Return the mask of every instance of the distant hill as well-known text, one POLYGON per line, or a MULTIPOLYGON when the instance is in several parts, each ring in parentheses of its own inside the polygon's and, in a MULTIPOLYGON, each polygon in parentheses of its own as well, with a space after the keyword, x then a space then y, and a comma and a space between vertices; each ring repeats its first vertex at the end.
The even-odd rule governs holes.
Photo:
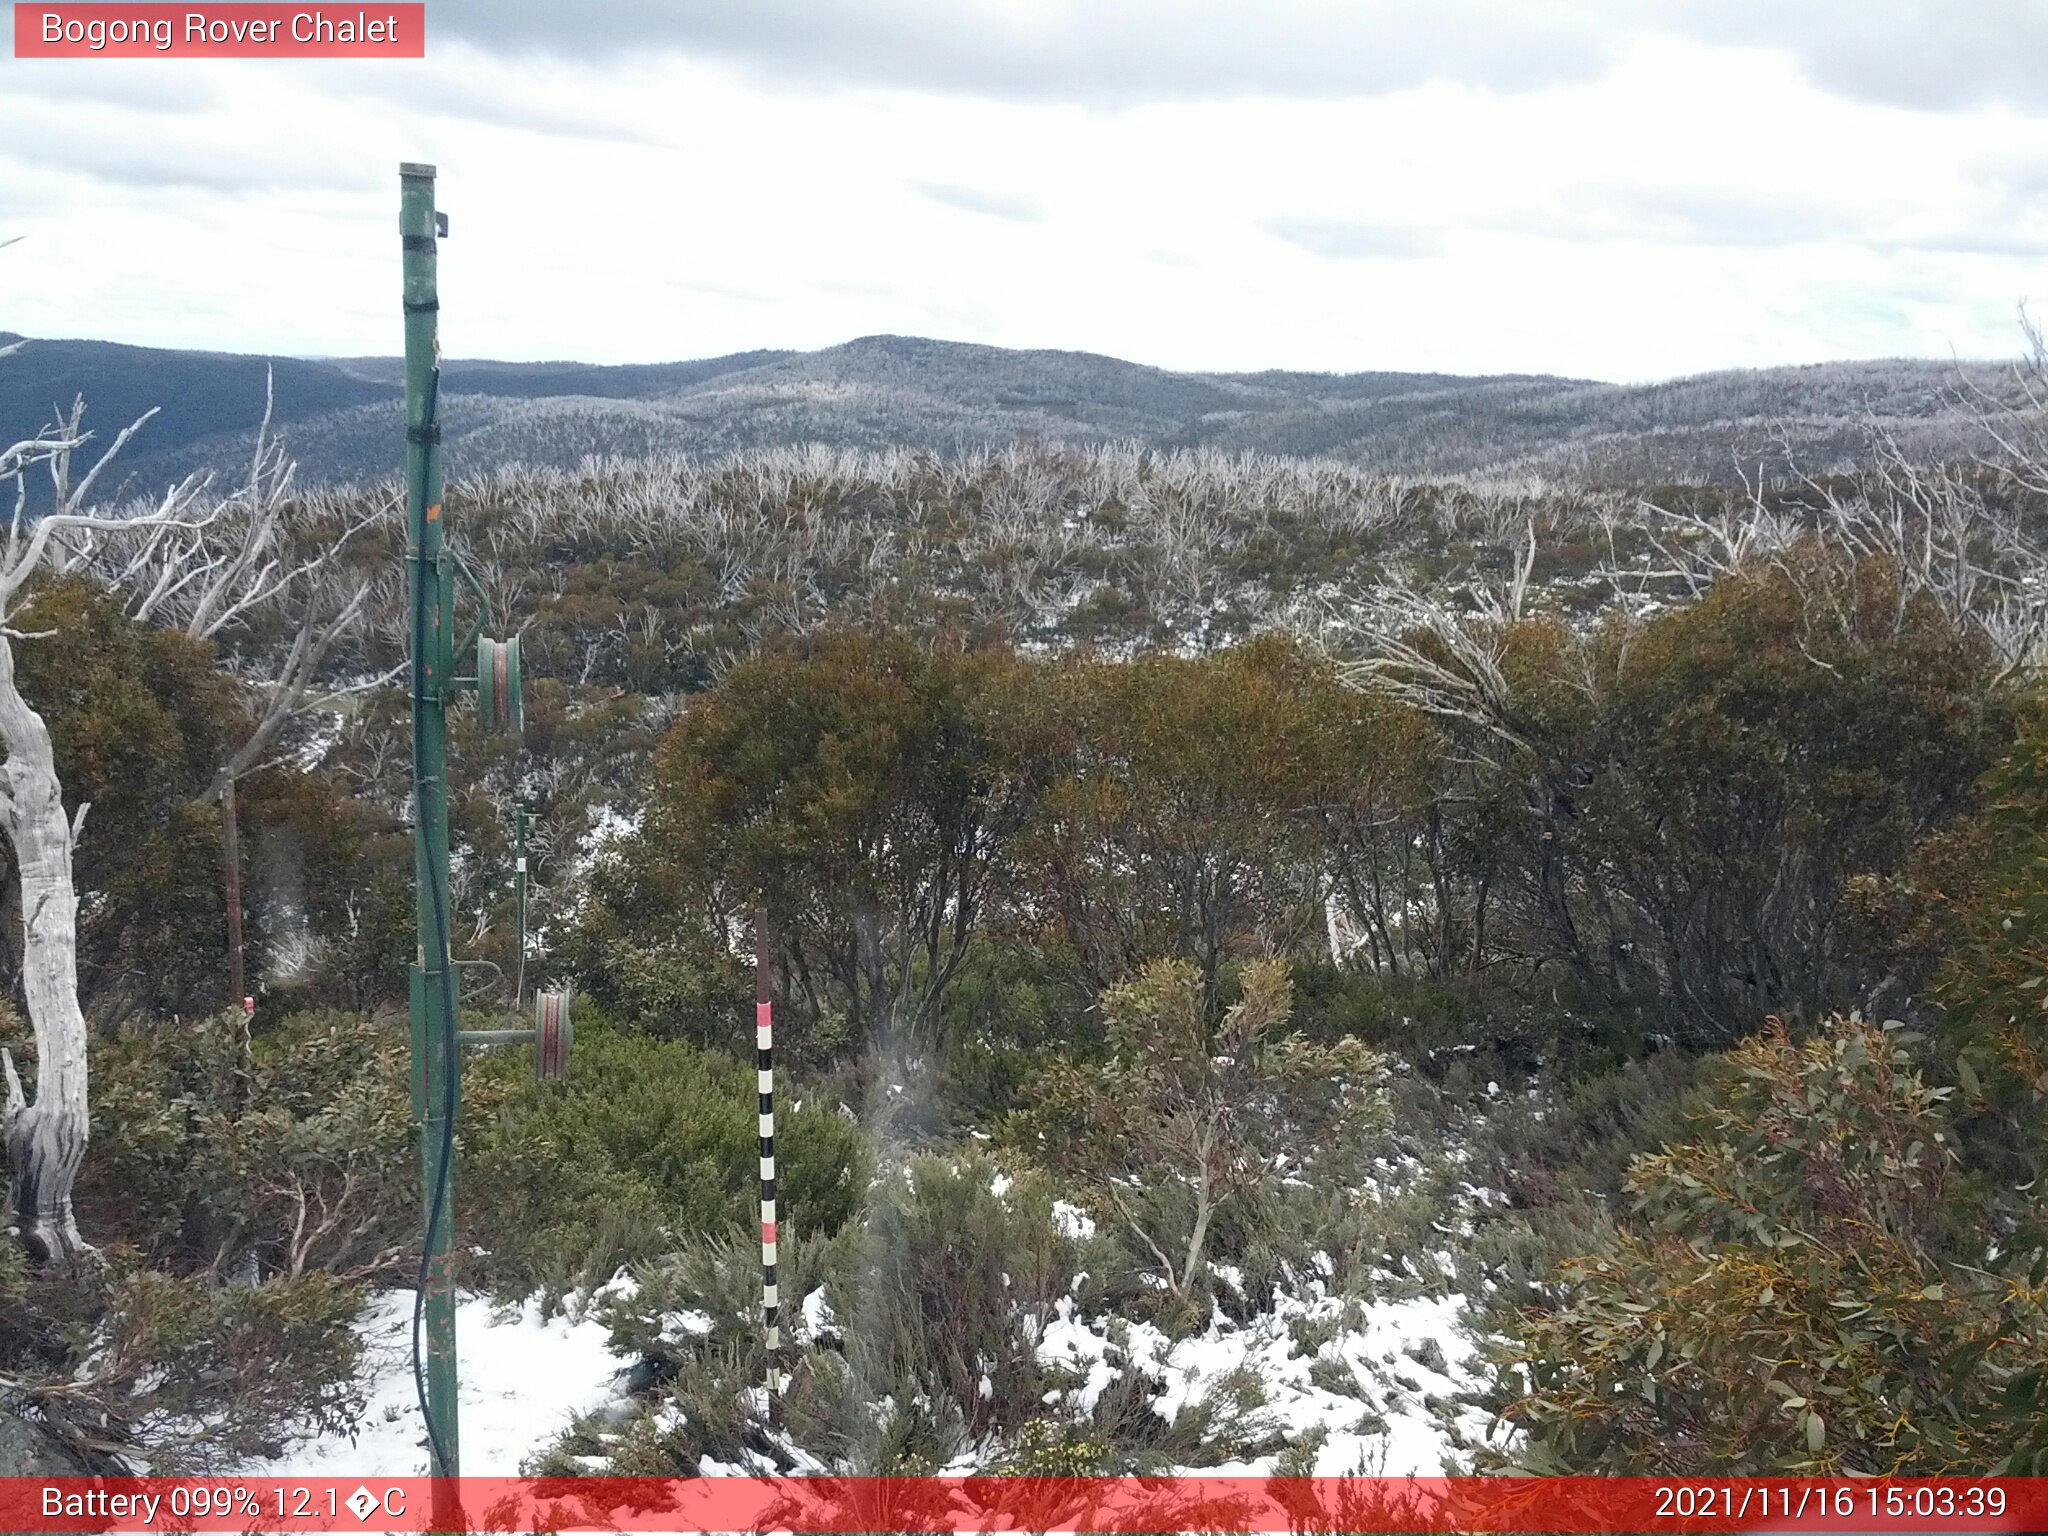
MULTIPOLYGON (((523 462, 572 467, 586 456, 698 453, 799 442, 954 449, 1021 438, 1079 443, 1126 439, 1153 445, 1328 456, 1400 474, 1534 474, 1609 483, 1733 478, 1737 464, 1777 459, 1787 445, 1805 468, 1826 469, 1857 451, 1865 419, 1875 418, 1912 443, 1951 429, 1956 363, 1894 360, 1724 372, 1644 386, 1526 375, 1470 377, 1414 373, 1179 373, 1082 352, 1025 351, 897 336, 871 336, 814 352, 760 351, 668 364, 601 366, 567 362, 450 361, 443 374, 445 437, 451 473, 477 472, 523 462)), ((311 360, 141 348, 96 341, 36 340, 0 366, 0 429, 32 430, 81 393, 104 437, 154 405, 162 410, 125 456, 129 483, 143 488, 197 467, 232 473, 244 459, 263 404, 265 366, 275 368, 275 414, 308 481, 383 479, 400 461, 401 362, 392 358, 311 360)))

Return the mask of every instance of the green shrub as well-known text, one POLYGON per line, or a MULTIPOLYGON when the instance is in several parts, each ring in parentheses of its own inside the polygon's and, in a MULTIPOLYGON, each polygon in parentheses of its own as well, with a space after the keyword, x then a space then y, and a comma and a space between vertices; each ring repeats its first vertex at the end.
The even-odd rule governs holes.
POLYGON ((941 1013, 937 1058, 941 1082, 938 1100, 954 1127, 985 1125, 1019 1105, 1026 1083, 1050 1050, 1092 1055, 1101 1049, 1101 1022, 1086 992, 1071 983, 1077 964, 1049 937, 1037 946, 991 938, 969 952, 945 997, 941 1013))
POLYGON ((752 993, 732 955, 710 941, 699 926, 678 921, 673 910, 663 912, 659 937, 645 940, 606 902, 589 902, 550 951, 554 960, 575 976, 604 1014, 624 1030, 708 1046, 732 1037, 737 1021, 744 1019, 752 993))
POLYGON ((1944 1008, 1942 1042, 1957 1058, 1962 1100, 1959 1127, 1972 1163, 2012 1186, 2036 1186, 2048 1164, 2048 785, 2048 697, 2037 697, 2022 711, 2016 739, 1983 785, 1989 805, 1977 829, 1978 857, 1923 857, 1918 905, 1932 911, 1921 921, 1947 953, 1933 989, 1944 1008))
POLYGON ((105 1373, 105 1386, 132 1377, 128 1398, 114 1413, 128 1419, 126 1439, 148 1451, 156 1467, 175 1459, 197 1465, 222 1465, 237 1457, 278 1453, 290 1437, 353 1431, 363 1404, 357 1374, 362 1341, 353 1326, 361 1310, 360 1289, 331 1274, 313 1272, 252 1285, 217 1285, 202 1277, 173 1277, 139 1269, 117 1277, 95 1333, 96 1354, 88 1370, 105 1373))
POLYGON ((1309 1038, 1324 1043, 1354 1036, 1376 1047, 1414 1058, 1432 1050, 1489 1042, 1510 1000, 1505 988, 1473 977, 1434 978, 1418 974, 1394 974, 1338 968, 1323 958, 1297 966, 1293 1027, 1309 1038))
MULTIPOLYGON (((916 1157, 875 1181, 861 1216, 830 1238, 813 1230, 784 1237, 777 1260, 790 1367, 783 1419, 796 1442, 846 1468, 876 1472, 943 1465, 974 1439, 1011 1432, 1043 1413, 1043 1395, 1053 1384, 1031 1342, 1073 1280, 1074 1247, 1053 1222, 1051 1192, 1039 1176, 1018 1177, 997 1195, 998 1169, 986 1156, 916 1157), (803 1324, 806 1298, 821 1290, 828 1325, 812 1338, 803 1324)), ((627 1431, 584 1426, 582 1455, 598 1442, 612 1469, 689 1475, 705 1455, 734 1461, 746 1445, 757 1408, 744 1394, 763 1380, 759 1251, 749 1240, 701 1237, 637 1271, 637 1286, 601 1303, 614 1348, 648 1360, 660 1385, 627 1431)))
POLYGON ((1699 1077, 1703 1058, 1675 1050, 1625 1063, 1612 1070, 1546 1086, 1539 1106, 1521 1095, 1504 1096, 1488 1107, 1484 1128, 1474 1141, 1470 1178, 1502 1190, 1517 1208, 1543 1208, 1589 1196, 1602 1201, 1620 1194, 1634 1158, 1680 1138, 1685 1129, 1685 1104, 1699 1077))
POLYGON ((407 1085, 406 1040, 401 1027, 348 1014, 299 1015, 252 1039, 238 1014, 130 1029, 115 1041, 92 1043, 94 1137, 77 1192, 90 1234, 133 1245, 157 1267, 226 1275, 252 1262, 261 1273, 296 1275, 321 1268, 355 1279, 398 1278, 416 1241, 418 1164, 407 1085))
POLYGON ((1072 1424, 1035 1417, 1026 1421, 1010 1447, 990 1470, 1009 1477, 1050 1478, 1075 1478, 1103 1476, 1117 1469, 1114 1449, 1105 1437, 1072 1424))
POLYGON ((1207 1295, 1210 1258, 1257 1254, 1290 1187, 1340 1189, 1353 1182, 1386 1130, 1385 1062, 1353 1038, 1322 1046, 1287 1031, 1293 997, 1286 963, 1262 960, 1244 968, 1240 998, 1212 1025, 1204 1014, 1202 975, 1191 962, 1161 960, 1101 998, 1113 1055, 1106 1063, 1052 1062, 1033 1086, 1030 1104, 1005 1127, 1021 1153, 1075 1182, 1091 1206, 1107 1214, 1183 1309, 1207 1295))
POLYGON ((14 1405, 28 1409, 82 1454, 116 1447, 145 1459, 153 1471, 212 1470, 254 1454, 276 1455, 291 1437, 350 1430, 359 1420, 360 1290, 330 1275, 315 1273, 252 1284, 222 1283, 207 1274, 175 1276, 136 1266, 126 1250, 105 1250, 106 1264, 72 1277, 26 1276, 15 1244, 0 1244, 0 1361, 14 1405))
POLYGON ((1036 1411, 1046 1384, 1021 1319, 1043 1326, 1074 1275, 1074 1250, 1053 1219, 1051 1186, 1041 1177, 1025 1176, 995 1194, 997 1167, 984 1156, 915 1158, 882 1176, 870 1193, 863 1221, 842 1234, 827 1297, 846 1332, 853 1387, 871 1393, 922 1395, 950 1403, 973 1433, 1014 1424, 1036 1411))
MULTIPOLYGON (((416 1241, 418 1163, 410 1117, 402 1030, 352 1015, 301 1015, 252 1038, 239 1014, 152 1025, 90 1040, 94 1131, 77 1190, 82 1227, 101 1248, 105 1264, 72 1278, 27 1274, 17 1244, 0 1244, 0 1368, 16 1397, 76 1447, 121 1446, 158 1470, 207 1469, 247 1455, 276 1453, 290 1437, 350 1429, 359 1414, 357 1319, 362 1282, 399 1279, 409 1270, 416 1241)), ((21 1022, 8 1015, 0 1031, 13 1036, 21 1022)))
MULTIPOLYGON (((460 1176, 468 1241, 488 1251, 478 1262, 478 1277, 500 1291, 519 1295, 538 1287, 557 1294, 701 1236, 752 1222, 758 1196, 757 1102, 753 1070, 727 1056, 676 1040, 626 1034, 587 1017, 580 1022, 570 1073, 562 1083, 536 1083, 524 1047, 471 1060, 460 1176)), ((858 1129, 835 1112, 810 1105, 780 1110, 777 1126, 779 1212, 795 1230, 823 1235, 835 1230, 853 1213, 867 1162, 858 1129)))
POLYGON ((1527 1439, 1513 1459, 1537 1472, 1949 1474, 2048 1470, 2048 1310, 2043 1310, 2048 1253, 2011 1240, 2018 1211, 1962 1170, 1949 1111, 1952 1090, 1927 1080, 1916 1039, 1900 1027, 1850 1020, 1801 1046, 1780 1030, 1730 1052, 1719 1093, 1704 1109, 1691 1140, 1639 1161, 1628 1179, 1642 1218, 1609 1252, 1564 1265, 1558 1305, 1527 1313, 1502 1361, 1500 1411, 1527 1439))

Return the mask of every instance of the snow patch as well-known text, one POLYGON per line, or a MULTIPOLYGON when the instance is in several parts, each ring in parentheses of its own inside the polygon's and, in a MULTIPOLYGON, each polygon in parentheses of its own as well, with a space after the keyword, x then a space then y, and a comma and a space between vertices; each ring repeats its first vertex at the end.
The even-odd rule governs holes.
MULTIPOLYGON (((545 1316, 537 1297, 510 1312, 479 1296, 463 1296, 457 1305, 457 1336, 462 1379, 458 1398, 463 1473, 480 1476, 518 1476, 523 1460, 549 1446, 578 1413, 602 1409, 620 1394, 620 1375, 632 1362, 610 1351, 608 1330, 581 1309, 576 1316, 545 1316)), ((428 1473, 426 1438, 412 1370, 411 1345, 414 1292, 394 1289, 373 1295, 357 1325, 364 1342, 365 1410, 353 1433, 318 1437, 295 1444, 277 1458, 254 1458, 236 1470, 238 1475, 333 1476, 414 1476, 428 1473)))
POLYGON ((1094 1235, 1096 1228, 1093 1218, 1078 1206, 1063 1200, 1054 1200, 1051 1207, 1054 1223, 1064 1236, 1077 1241, 1084 1240, 1094 1235))
MULTIPOLYGON (((1132 1371, 1153 1382, 1152 1411, 1169 1422, 1225 1380, 1250 1378, 1263 1390, 1265 1406, 1255 1411, 1291 1442, 1322 1432, 1313 1475, 1332 1476, 1365 1471, 1386 1476, 1439 1475, 1460 1442, 1478 1442, 1487 1435, 1488 1414, 1455 1401, 1481 1381, 1476 1349, 1463 1324, 1463 1299, 1435 1296, 1370 1302, 1313 1294, 1279 1297, 1273 1310, 1240 1327, 1217 1311, 1204 1333, 1174 1341, 1150 1323, 1080 1315, 1071 1298, 1060 1298, 1037 1351, 1042 1362, 1082 1377, 1077 1388, 1047 1394, 1046 1402, 1087 1416, 1121 1373, 1132 1371)), ((1216 1475, 1264 1475, 1274 1470, 1275 1456, 1192 1469, 1216 1475)))

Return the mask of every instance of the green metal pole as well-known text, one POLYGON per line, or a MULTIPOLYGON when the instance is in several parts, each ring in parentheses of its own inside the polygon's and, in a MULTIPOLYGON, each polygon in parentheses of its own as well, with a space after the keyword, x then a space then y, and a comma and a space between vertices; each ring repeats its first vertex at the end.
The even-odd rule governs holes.
MULTIPOLYGON (((430 1471, 436 1479, 460 1475, 454 1278, 450 1257, 454 1196, 450 1148, 452 1109, 459 1100, 459 1050, 451 1025, 457 1005, 456 979, 449 961, 449 891, 446 711, 451 695, 451 621, 442 554, 442 471, 439 452, 437 239, 442 227, 436 210, 433 166, 401 165, 408 496, 408 569, 413 626, 411 667, 416 783, 416 883, 419 947, 412 994, 414 1089, 422 1159, 424 1240, 422 1269, 430 1471)), ((436 1489, 436 1530, 456 1529, 451 1487, 446 1498, 436 1489)))

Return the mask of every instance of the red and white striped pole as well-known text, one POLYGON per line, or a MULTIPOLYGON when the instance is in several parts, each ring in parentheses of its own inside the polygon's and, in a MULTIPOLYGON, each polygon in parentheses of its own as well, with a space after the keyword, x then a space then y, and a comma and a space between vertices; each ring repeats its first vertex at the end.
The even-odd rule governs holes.
POLYGON ((763 1310, 767 1361, 766 1374, 770 1422, 779 1425, 781 1414, 781 1340, 777 1262, 776 1171, 774 1145, 774 1080, 769 918, 765 908, 757 914, 755 938, 756 962, 756 1055, 759 1102, 759 1135, 763 1310))

